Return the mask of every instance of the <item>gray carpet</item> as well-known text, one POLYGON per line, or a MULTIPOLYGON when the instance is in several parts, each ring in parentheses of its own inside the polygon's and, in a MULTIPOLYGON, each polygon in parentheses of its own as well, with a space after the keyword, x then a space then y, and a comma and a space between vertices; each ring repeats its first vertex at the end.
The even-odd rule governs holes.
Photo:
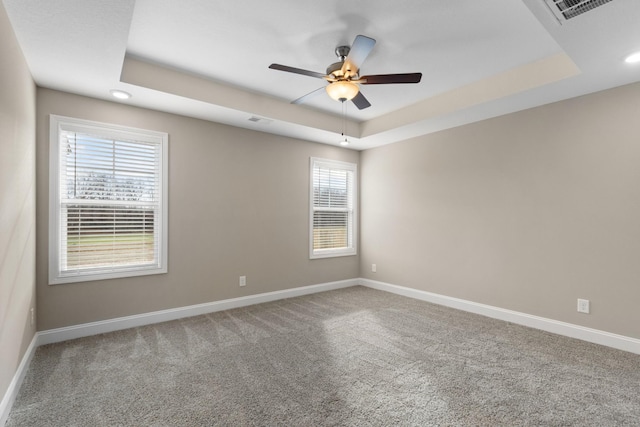
POLYGON ((38 348, 6 426, 323 426, 378 426, 397 425, 428 426, 605 426, 640 425, 640 356, 374 290, 354 287, 44 346, 38 348))

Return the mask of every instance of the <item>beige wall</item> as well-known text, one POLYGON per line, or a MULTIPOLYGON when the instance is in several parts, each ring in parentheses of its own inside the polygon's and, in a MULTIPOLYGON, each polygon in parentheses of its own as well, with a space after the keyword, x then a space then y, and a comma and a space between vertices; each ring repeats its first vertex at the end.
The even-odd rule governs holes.
POLYGON ((22 358, 35 333, 35 329, 30 323, 30 309, 35 306, 35 94, 35 86, 6 14, 4 6, 0 4, 0 233, 0 400, 4 396, 22 358))
POLYGON ((309 157, 314 156, 358 163, 359 152, 320 144, 312 143, 134 107, 39 88, 37 95, 37 201, 38 244, 37 249, 38 330, 42 330, 242 296, 359 277, 359 260, 357 256, 316 260, 308 260, 308 225, 309 157), (48 114, 54 114, 167 132, 169 136, 169 274, 49 286, 47 282, 48 208, 48 114), (240 288, 237 282, 240 275, 247 275, 247 287, 240 288))
POLYGON ((361 275, 367 278, 487 304, 633 337, 640 338, 640 213, 640 83, 517 113, 363 152, 361 156, 361 275), (576 298, 591 300, 591 315, 576 313, 576 298), (371 263, 377 263, 377 273, 371 273, 371 263))

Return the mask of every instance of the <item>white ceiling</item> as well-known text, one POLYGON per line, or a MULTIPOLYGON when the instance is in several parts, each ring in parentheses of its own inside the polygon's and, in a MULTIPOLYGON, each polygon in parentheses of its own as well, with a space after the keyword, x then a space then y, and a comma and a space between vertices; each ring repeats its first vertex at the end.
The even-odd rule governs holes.
POLYGON ((640 67, 623 63, 625 55, 640 49, 640 2, 636 0, 614 0, 568 21, 558 20, 543 0, 469 0, 439 1, 325 0, 321 2, 264 1, 156 0, 2 0, 37 85, 113 101, 108 90, 120 88, 134 95, 126 104, 130 104, 323 143, 338 144, 343 126, 342 105, 322 93, 300 106, 289 102, 326 84, 323 80, 267 69, 272 62, 324 73, 327 66, 337 60, 333 51, 337 45, 349 45, 359 33, 378 40, 363 66, 361 74, 423 72, 422 82, 416 85, 373 85, 360 87, 373 106, 363 111, 347 104, 349 147, 360 150, 640 80, 640 67), (254 116, 271 120, 257 123, 247 120, 254 116))

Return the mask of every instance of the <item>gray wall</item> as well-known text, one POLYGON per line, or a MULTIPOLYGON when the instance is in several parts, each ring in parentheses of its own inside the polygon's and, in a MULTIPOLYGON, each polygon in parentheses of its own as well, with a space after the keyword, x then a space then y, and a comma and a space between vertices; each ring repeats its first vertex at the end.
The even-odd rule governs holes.
POLYGON ((0 231, 0 400, 4 396, 22 358, 35 333, 35 328, 30 323, 30 310, 35 304, 35 86, 6 14, 4 6, 0 4, 0 231))
POLYGON ((640 338, 640 318, 634 302, 640 298, 640 265, 634 256, 640 252, 640 145, 637 141, 640 85, 631 85, 453 129, 360 153, 361 194, 360 257, 309 261, 307 244, 308 157, 315 156, 358 162, 358 152, 300 141, 43 89, 38 89, 38 304, 39 330, 360 276, 640 338), (51 113, 159 130, 170 133, 170 273, 165 275, 52 286, 46 284, 47 225, 48 117, 51 113), (592 314, 576 313, 576 298, 591 299, 592 314), (236 281, 239 275, 248 275, 248 287, 239 289, 236 281), (377 263, 378 273, 370 273, 370 263, 377 263))
POLYGON ((487 304, 633 337, 640 338, 640 213, 640 84, 635 84, 509 115, 366 151, 361 154, 361 275, 367 278, 487 304), (576 298, 591 299, 591 315, 576 313, 576 298), (371 273, 371 263, 377 263, 377 273, 371 273))
POLYGON ((134 107, 39 88, 37 92, 37 228, 38 232, 37 255, 38 329, 43 330, 112 318, 327 282, 357 278, 359 273, 359 256, 314 260, 308 258, 308 225, 309 157, 314 156, 359 163, 359 152, 316 143, 312 143, 134 107), (54 114, 167 132, 169 136, 169 274, 49 286, 47 282, 48 216, 48 129, 50 114, 54 114), (237 282, 240 275, 247 275, 247 287, 240 288, 237 282))

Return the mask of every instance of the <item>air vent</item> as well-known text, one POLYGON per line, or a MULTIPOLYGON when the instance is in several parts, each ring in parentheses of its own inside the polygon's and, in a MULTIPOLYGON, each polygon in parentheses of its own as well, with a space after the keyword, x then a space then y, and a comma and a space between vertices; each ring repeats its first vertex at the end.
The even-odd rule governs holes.
POLYGON ((607 3, 613 0, 545 0, 548 6, 560 21, 572 19, 586 12, 590 11, 607 3))
POLYGON ((253 116, 248 119, 248 120, 255 123, 264 124, 266 125, 270 124, 273 120, 268 119, 260 117, 253 116))

